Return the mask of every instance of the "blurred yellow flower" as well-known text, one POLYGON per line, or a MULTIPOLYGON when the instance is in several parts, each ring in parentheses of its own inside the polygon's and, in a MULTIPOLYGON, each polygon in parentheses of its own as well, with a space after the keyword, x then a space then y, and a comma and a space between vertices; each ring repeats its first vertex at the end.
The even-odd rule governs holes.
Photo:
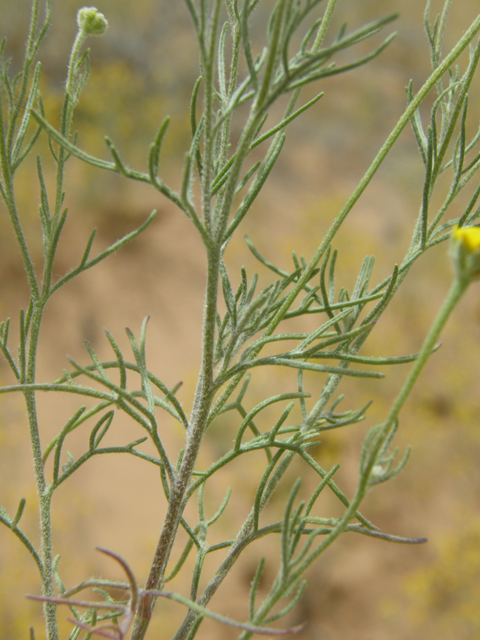
POLYGON ((468 226, 464 227, 458 227, 454 228, 452 233, 451 254, 458 277, 467 282, 480 279, 480 227, 474 226, 468 226))
POLYGON ((456 241, 461 243, 464 248, 472 252, 480 250, 480 227, 474 226, 470 226, 468 227, 456 227, 453 231, 453 236, 456 241))

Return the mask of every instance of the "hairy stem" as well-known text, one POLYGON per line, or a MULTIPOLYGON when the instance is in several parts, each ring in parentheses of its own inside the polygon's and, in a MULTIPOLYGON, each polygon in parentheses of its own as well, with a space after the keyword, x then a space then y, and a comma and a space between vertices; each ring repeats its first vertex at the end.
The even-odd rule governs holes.
MULTIPOLYGON (((40 511, 41 547, 43 594, 49 598, 55 597, 53 569, 53 560, 51 518, 51 493, 47 484, 44 469, 35 395, 35 390, 26 390, 24 394, 27 410, 33 459, 40 511)), ((29 342, 25 384, 34 384, 36 377, 36 363, 40 329, 43 312, 43 304, 40 302, 34 305, 31 322, 31 330, 29 342)), ((48 640, 58 640, 58 628, 56 616, 56 605, 45 601, 44 610, 48 640)))
MULTIPOLYGON (((189 427, 187 433, 187 441, 180 468, 171 491, 168 507, 163 526, 146 586, 147 589, 159 589, 167 564, 186 503, 186 494, 205 430, 212 400, 215 335, 215 320, 217 305, 221 250, 219 246, 212 246, 208 252, 208 264, 205 305, 204 309, 202 363, 189 427)), ((143 600, 136 616, 131 640, 143 640, 149 625, 156 599, 154 596, 147 596, 143 600)))

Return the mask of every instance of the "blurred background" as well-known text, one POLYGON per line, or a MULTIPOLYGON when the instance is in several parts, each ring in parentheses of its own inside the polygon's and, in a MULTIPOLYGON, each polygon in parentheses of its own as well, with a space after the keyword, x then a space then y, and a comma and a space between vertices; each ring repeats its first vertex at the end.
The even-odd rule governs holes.
MULTIPOLYGON (((309 571, 309 587, 290 623, 308 622, 300 640, 425 640, 474 640, 480 638, 480 493, 479 374, 480 306, 477 284, 468 291, 442 336, 443 346, 432 358, 402 413, 397 443, 401 452, 412 443, 413 455, 401 475, 372 492, 361 511, 386 533, 430 539, 425 546, 401 546, 346 534, 309 571)), ((105 360, 112 356, 102 328, 107 327, 128 353, 127 326, 137 335, 144 317, 150 315, 147 349, 149 367, 170 386, 183 381, 178 397, 188 412, 198 371, 205 261, 202 246, 190 223, 154 190, 71 160, 67 176, 67 203, 70 213, 55 269, 60 275, 78 263, 92 227, 98 227, 93 254, 140 224, 155 207, 159 215, 148 231, 97 267, 69 283, 53 299, 46 315, 40 351, 38 381, 52 381, 68 366, 66 354, 86 364, 85 338, 105 360)), ((405 87, 411 77, 417 90, 429 72, 428 46, 423 33, 423 3, 416 0, 338 0, 336 27, 347 19, 351 29, 389 12, 400 11, 394 43, 367 67, 322 82, 325 97, 291 126, 282 156, 226 257, 235 282, 243 264, 267 283, 268 275, 248 251, 242 236, 247 233, 267 259, 290 270, 292 250, 309 258, 406 106, 405 87)), ((172 117, 159 171, 169 186, 178 189, 183 156, 189 144, 189 100, 198 71, 195 39, 185 3, 165 0, 97 0, 97 7, 108 17, 110 28, 104 37, 91 40, 91 76, 76 113, 80 147, 88 152, 109 159, 103 135, 109 135, 129 165, 144 171, 149 142, 166 113, 172 117)), ((67 588, 93 574, 122 580, 117 568, 94 551, 96 545, 109 548, 127 559, 141 585, 147 577, 164 511, 158 473, 133 458, 104 456, 90 461, 59 489, 54 500, 55 553, 61 554, 60 570, 67 588)), ((352 287, 365 255, 377 255, 372 282, 380 282, 404 256, 422 197, 423 170, 412 131, 407 129, 336 238, 338 287, 352 287)), ((401 355, 417 351, 450 285, 452 274, 445 244, 426 254, 413 269, 363 350, 366 355, 401 355)), ((355 488, 360 446, 367 429, 386 414, 410 367, 387 368, 385 380, 347 381, 343 409, 355 409, 375 400, 365 422, 344 431, 328 432, 314 454, 324 468, 341 461, 340 484, 349 497, 355 488)), ((38 540, 37 500, 28 448, 26 415, 21 397, 3 397, 0 406, 0 504, 14 514, 21 496, 28 499, 22 527, 38 540)), ((40 593, 36 570, 26 552, 8 530, 0 528, 0 640, 27 639, 29 626, 35 623, 38 639, 42 639, 41 606, 25 600, 25 593, 40 593)), ((51 123, 58 119, 69 51, 75 35, 78 0, 53 0, 53 25, 42 47, 42 93, 51 123)), ((252 546, 210 605, 214 610, 246 620, 249 588, 260 556, 267 556, 266 584, 276 576, 278 549, 276 540, 252 546)), ((20 308, 27 304, 28 292, 19 253, 2 203, 0 207, 0 314, 16 325, 20 308)), ((230 538, 253 498, 261 457, 251 463, 251 477, 246 477, 243 462, 229 469, 209 491, 213 514, 229 485, 242 485, 219 524, 218 539, 230 538)), ((40 265, 42 253, 38 216, 38 194, 33 155, 19 176, 18 201, 33 256, 40 265)), ((30 0, 0 0, 0 22, 14 70, 22 54, 28 26, 30 0)), ((39 398, 44 443, 54 437, 79 405, 68 398, 45 396, 39 398)), ((159 602, 148 638, 170 639, 185 612, 181 605, 159 602)), ((479 10, 476 0, 454 1, 444 50, 453 45, 479 10)), ((249 409, 268 393, 291 389, 287 374, 271 371, 256 378, 245 403, 249 409)), ((234 432, 233 416, 213 427, 199 466, 229 448, 234 432)), ((197 638, 215 640, 237 638, 237 633, 216 623, 204 622, 197 638)), ((111 442, 126 443, 142 435, 131 424, 119 418, 111 442)), ((179 427, 165 419, 163 437, 170 448, 181 446, 179 427)), ((478 79, 469 104, 473 131, 479 123, 480 90, 478 79)), ((260 37, 271 0, 263 0, 255 17, 252 31, 260 37)), ((75 456, 83 452, 88 434, 74 434, 66 447, 75 456)), ((334 500, 322 496, 320 516, 329 517, 339 514, 334 500)), ((11 384, 9 367, 0 361, 0 383, 11 384)), ((71 627, 61 612, 63 638, 71 627)), ((188 575, 173 586, 186 590, 188 575)), ((322 383, 309 377, 310 392, 322 383)), ((275 520, 275 499, 267 515, 275 520)), ((52 169, 46 169, 48 184, 52 187, 52 169)), ((433 1, 432 14, 441 9, 441 3, 433 1)), ((299 464, 291 476, 306 471, 299 464)), ((315 480, 305 473, 304 486, 315 480)))

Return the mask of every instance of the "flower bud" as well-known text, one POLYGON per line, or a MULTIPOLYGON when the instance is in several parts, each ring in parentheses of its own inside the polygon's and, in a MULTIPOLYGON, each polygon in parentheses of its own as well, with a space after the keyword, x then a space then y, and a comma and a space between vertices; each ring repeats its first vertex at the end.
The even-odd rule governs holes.
POLYGON ((455 227, 452 232, 451 251, 451 255, 458 277, 467 280, 476 280, 480 279, 480 227, 474 226, 466 227, 455 227))
POLYGON ((385 475, 385 471, 384 467, 380 464, 377 464, 372 467, 370 478, 371 476, 371 480, 379 480, 385 475))
POLYGON ((95 7, 82 7, 77 14, 77 22, 79 29, 85 33, 85 35, 102 35, 107 29, 108 23, 104 15, 98 11, 95 7))

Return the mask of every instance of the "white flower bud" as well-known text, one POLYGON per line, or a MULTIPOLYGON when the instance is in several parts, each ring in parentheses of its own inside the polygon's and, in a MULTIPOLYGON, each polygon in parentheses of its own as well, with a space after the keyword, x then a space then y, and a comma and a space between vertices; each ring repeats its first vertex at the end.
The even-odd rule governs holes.
POLYGON ((381 479, 385 472, 385 470, 382 465, 378 464, 374 465, 371 471, 371 479, 376 480, 381 479))

